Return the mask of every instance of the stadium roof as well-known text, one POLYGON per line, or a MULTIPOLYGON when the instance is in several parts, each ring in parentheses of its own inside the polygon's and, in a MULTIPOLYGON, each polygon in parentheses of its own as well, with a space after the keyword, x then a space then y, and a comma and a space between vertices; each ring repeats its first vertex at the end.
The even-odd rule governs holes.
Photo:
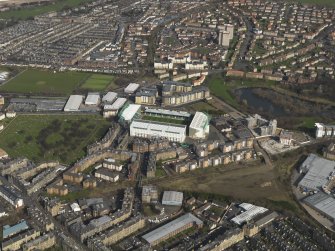
POLYGON ((100 95, 99 93, 88 93, 86 100, 85 99, 85 104, 88 105, 97 105, 99 103, 100 95))
POLYGON ((163 109, 161 109, 147 108, 149 107, 145 108, 145 112, 148 113, 160 115, 173 116, 179 117, 183 117, 187 118, 191 116, 191 114, 187 112, 183 111, 179 111, 163 109))
POLYGON ((160 227, 142 236, 147 242, 151 244, 155 242, 165 236, 170 234, 188 224, 194 222, 198 225, 202 225, 203 223, 202 221, 190 213, 188 213, 184 215, 160 227))
POLYGON ((177 125, 152 121, 136 120, 134 120, 131 125, 131 127, 136 129, 140 129, 157 132, 157 131, 162 132, 177 134, 185 134, 186 132, 186 125, 177 125))
POLYGON ((245 210, 247 210, 246 211, 233 218, 232 221, 237 224, 240 225, 256 217, 256 216, 265 212, 269 210, 268 209, 250 204, 248 203, 243 203, 239 205, 239 206, 245 210))
POLYGON ((310 154, 300 167, 300 170, 306 174, 299 183, 298 186, 310 190, 321 190, 324 185, 328 182, 328 178, 334 174, 335 176, 335 161, 331 161, 320 157, 314 154, 310 154))
POLYGON ((131 104, 123 110, 120 116, 122 118, 126 121, 131 121, 134 117, 136 113, 140 110, 141 106, 142 105, 135 104, 131 104))
POLYGON ((65 106, 64 111, 78 111, 81 104, 84 98, 84 96, 80 95, 71 95, 68 100, 65 106))
POLYGON ((304 200, 305 203, 310 206, 317 210, 318 210, 329 217, 335 220, 335 198, 322 192, 319 192, 306 198, 304 200))
POLYGON ((102 101, 104 102, 108 102, 110 103, 114 101, 117 97, 117 93, 113 92, 109 92, 103 96, 102 101))
POLYGON ((208 125, 209 121, 209 119, 207 115, 201 112, 196 112, 196 113, 190 125, 190 128, 198 129, 202 129, 206 127, 208 125))

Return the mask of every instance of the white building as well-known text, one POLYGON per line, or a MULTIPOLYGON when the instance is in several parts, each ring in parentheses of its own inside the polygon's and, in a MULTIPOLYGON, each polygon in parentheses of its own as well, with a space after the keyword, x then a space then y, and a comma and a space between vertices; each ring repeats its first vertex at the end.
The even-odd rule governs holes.
POLYGON ((107 118, 109 117, 116 116, 120 108, 121 109, 127 101, 127 99, 125 98, 117 98, 115 102, 111 105, 104 105, 103 117, 107 118))
POLYGON ((117 182, 119 179, 119 174, 113 171, 106 168, 99 168, 95 173, 95 177, 100 179, 112 182, 117 182))
POLYGON ((204 113, 200 112, 196 112, 196 113, 190 125, 189 130, 189 136, 192 138, 205 138, 209 133, 209 120, 208 116, 204 113))
POLYGON ((118 162, 114 159, 110 158, 109 158, 103 161, 102 167, 112 170, 119 171, 119 172, 123 170, 122 169, 123 165, 118 162))
POLYGON ((135 83, 130 83, 124 90, 124 92, 128 94, 131 94, 136 93, 134 92, 138 89, 140 85, 135 83))
POLYGON ((164 191, 162 200, 162 204, 164 205, 181 206, 183 201, 183 194, 182 192, 172 191, 164 191))
POLYGON ((316 123, 315 125, 317 129, 316 130, 316 138, 329 137, 335 137, 335 125, 326 125, 322 123, 316 123))
POLYGON ((140 113, 141 105, 135 104, 129 104, 126 108, 125 107, 120 115, 120 119, 127 122, 131 122, 131 121, 137 116, 135 115, 140 113))
POLYGON ((166 138, 170 141, 175 142, 184 142, 186 137, 186 126, 184 125, 176 125, 164 123, 149 121, 137 120, 135 120, 131 123, 130 128, 130 136, 135 137, 151 138, 152 137, 162 137, 166 138))
POLYGON ((117 97, 117 93, 113 92, 108 92, 107 94, 103 96, 102 101, 102 102, 107 103, 113 103, 117 97))
POLYGON ((0 113, 0 121, 5 119, 6 117, 4 113, 0 113))
POLYGON ((87 97, 85 101, 85 105, 95 105, 95 106, 99 104, 100 100, 100 94, 98 93, 88 93, 87 97))
POLYGON ((14 111, 10 111, 6 112, 6 117, 8 118, 12 118, 16 117, 16 112, 14 111))
POLYGON ((82 103, 84 99, 84 96, 80 95, 71 95, 66 104, 64 108, 65 113, 66 112, 70 112, 79 111, 79 108, 82 103))

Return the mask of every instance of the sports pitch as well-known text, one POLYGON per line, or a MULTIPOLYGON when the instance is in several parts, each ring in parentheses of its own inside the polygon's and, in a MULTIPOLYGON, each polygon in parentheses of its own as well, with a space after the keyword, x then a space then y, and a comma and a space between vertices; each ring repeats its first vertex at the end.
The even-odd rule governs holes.
POLYGON ((63 95, 69 95, 85 81, 90 75, 89 73, 69 72, 55 72, 31 69, 29 69, 20 73, 6 83, 0 86, 0 91, 12 93, 40 94, 63 95))
POLYGON ((98 91, 102 91, 106 89, 112 90, 117 88, 118 86, 114 83, 115 77, 111 75, 99 74, 93 74, 81 85, 81 89, 84 89, 98 91))
POLYGON ((38 163, 51 160, 58 160, 62 163, 69 164, 74 162, 85 155, 86 147, 91 143, 102 138, 108 129, 110 123, 97 115, 19 115, 11 120, 0 134, 0 148, 2 148, 12 157, 25 157, 38 163))

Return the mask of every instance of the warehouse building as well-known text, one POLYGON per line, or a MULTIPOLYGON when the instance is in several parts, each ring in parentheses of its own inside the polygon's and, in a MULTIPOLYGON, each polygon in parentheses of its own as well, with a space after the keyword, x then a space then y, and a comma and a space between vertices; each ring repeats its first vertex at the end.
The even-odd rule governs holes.
POLYGON ((141 85, 134 83, 130 83, 124 90, 124 92, 128 94, 132 94, 136 92, 136 91, 139 87, 141 85))
POLYGON ((200 112, 196 112, 196 113, 190 125, 189 130, 189 135, 191 138, 198 139, 204 139, 209 133, 209 116, 204 113, 200 112))
POLYGON ((88 94, 85 101, 85 105, 92 105, 97 106, 99 104, 100 100, 100 94, 98 93, 88 93, 88 94))
POLYGON ((84 99, 84 96, 80 95, 71 95, 66 104, 64 110, 66 112, 74 112, 79 111, 80 106, 82 103, 84 99))
POLYGON ((304 173, 306 175, 299 181, 298 187, 302 189, 305 192, 325 190, 326 187, 335 175, 334 166, 335 168, 335 161, 328 160, 320 157, 314 154, 310 154, 307 158, 302 164, 299 169, 300 173, 304 173))
POLYGON ((181 206, 183 202, 183 194, 182 192, 170 191, 164 191, 163 195, 162 202, 163 205, 176 206, 181 206))
POLYGON ((306 204, 319 212, 327 218, 331 220, 331 221, 335 221, 335 198, 322 192, 319 192, 315 194, 308 197, 303 200, 306 204))
POLYGON ((188 213, 184 215, 158 228, 142 236, 142 238, 148 242, 151 246, 155 246, 164 241, 172 237, 177 235, 177 234, 190 228, 195 226, 199 228, 203 227, 203 222, 199 219, 190 213, 188 213))
POLYGON ((149 138, 156 137, 162 137, 166 138, 170 141, 175 142, 184 142, 186 138, 186 126, 184 125, 177 125, 165 123, 149 121, 139 120, 135 120, 131 123, 130 128, 130 136, 135 137, 149 138))
POLYGON ((110 103, 110 104, 114 102, 115 101, 117 97, 117 93, 113 92, 109 92, 103 96, 102 101, 104 103, 110 103))
POLYGON ((239 225, 243 225, 242 224, 251 220, 255 218, 255 217, 268 211, 268 209, 250 204, 248 203, 243 203, 238 206, 244 210, 244 212, 243 212, 232 219, 233 222, 239 225))
POLYGON ((131 104, 124 106, 124 107, 120 113, 120 121, 123 122, 129 123, 135 118, 139 118, 141 110, 141 105, 135 104, 131 104))

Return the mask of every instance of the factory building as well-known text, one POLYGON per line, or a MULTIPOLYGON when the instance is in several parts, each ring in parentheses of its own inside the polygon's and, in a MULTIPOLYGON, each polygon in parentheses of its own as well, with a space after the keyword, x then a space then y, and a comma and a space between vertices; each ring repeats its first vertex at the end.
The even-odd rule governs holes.
POLYGON ((113 92, 109 92, 103 96, 102 101, 103 103, 107 103, 111 104, 112 103, 116 100, 117 96, 117 93, 113 92))
POLYGON ((209 116, 204 113, 200 112, 196 112, 196 113, 189 127, 189 135, 191 138, 198 139, 204 139, 209 133, 209 116))
POLYGON ((80 106, 82 103, 84 99, 84 96, 80 95, 71 95, 66 104, 64 108, 64 111, 67 112, 74 112, 79 111, 80 106))
POLYGON ((99 104, 100 100, 100 94, 98 93, 88 93, 87 97, 85 101, 85 105, 90 105, 97 106, 99 104))
POLYGON ((303 192, 318 191, 322 190, 326 192, 330 191, 334 185, 335 177, 335 173, 334 169, 335 165, 335 161, 328 160, 320 157, 314 154, 310 154, 307 158, 302 164, 299 169, 299 172, 305 174, 298 184, 298 186, 303 192))
POLYGON ((186 126, 184 125, 177 125, 165 123, 149 121, 139 120, 135 120, 131 123, 130 128, 130 136, 135 137, 149 138, 162 137, 166 138, 170 141, 175 142, 184 142, 186 138, 186 126))
POLYGON ((162 202, 163 205, 176 206, 181 206, 183 202, 183 194, 182 192, 170 191, 164 191, 163 195, 162 202))
POLYGON ((142 236, 143 239, 148 242, 151 246, 155 246, 164 241, 172 237, 177 235, 177 234, 195 226, 199 228, 203 227, 203 222, 199 219, 190 213, 188 213, 184 215, 158 228, 142 236))
POLYGON ((319 192, 315 194, 308 197, 303 200, 303 202, 314 209, 333 222, 335 221, 335 200, 333 196, 326 194, 322 192, 319 192))

